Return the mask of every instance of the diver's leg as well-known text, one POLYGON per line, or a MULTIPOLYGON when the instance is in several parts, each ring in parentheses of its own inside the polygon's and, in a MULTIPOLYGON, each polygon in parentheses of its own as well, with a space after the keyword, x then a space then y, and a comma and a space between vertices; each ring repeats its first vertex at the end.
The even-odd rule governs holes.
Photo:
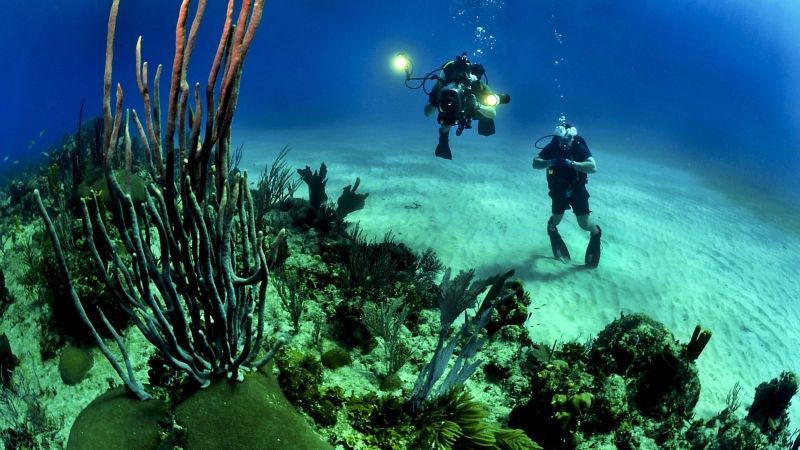
POLYGON ((442 124, 439 130, 439 141, 435 151, 435 155, 441 158, 451 160, 452 156, 451 151, 449 145, 449 137, 450 125, 442 124))
POLYGON ((576 216, 578 222, 582 229, 591 232, 585 255, 585 263, 588 267, 595 268, 598 266, 601 253, 601 242, 602 232, 601 228, 592 221, 588 214, 576 216))
POLYGON ((553 228, 553 229, 558 225, 559 225, 562 219, 564 214, 563 213, 557 214, 553 213, 555 214, 552 214, 548 222, 548 229, 553 228))
POLYGON ((551 243, 551 249, 555 259, 565 263, 570 261, 570 255, 567 247, 556 227, 556 226, 560 221, 563 214, 558 215, 554 214, 548 222, 547 232, 551 243))
POLYGON ((575 216, 580 227, 586 231, 589 231, 593 235, 600 234, 600 228, 594 223, 589 214, 575 216))
POLYGON ((586 250, 585 259, 585 263, 588 267, 593 268, 597 267, 600 259, 602 230, 594 223, 590 217, 591 212, 588 200, 590 196, 584 185, 574 190, 571 202, 573 210, 576 216, 579 226, 583 229, 590 232, 590 239, 586 250))
MULTIPOLYGON (((557 226, 563 217, 563 209, 560 213, 554 212, 553 213, 548 221, 547 231, 551 244, 551 249, 555 259, 567 263, 570 259, 570 255, 567 247, 557 229, 557 226)), ((558 203, 554 198, 553 207, 554 210, 559 209, 558 203)))
POLYGON ((590 216, 591 211, 589 207, 589 198, 590 196, 584 184, 574 188, 570 202, 577 221, 580 227, 586 231, 590 232, 592 236, 600 234, 600 229, 592 220, 590 216))

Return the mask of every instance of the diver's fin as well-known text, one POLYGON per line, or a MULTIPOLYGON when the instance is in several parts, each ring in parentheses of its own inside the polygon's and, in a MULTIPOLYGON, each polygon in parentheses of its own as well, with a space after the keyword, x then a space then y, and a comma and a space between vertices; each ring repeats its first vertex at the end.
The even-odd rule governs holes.
POLYGON ((585 264, 591 268, 595 268, 598 266, 601 254, 601 241, 602 231, 598 225, 599 234, 591 234, 589 244, 588 244, 585 256, 585 264))
POLYGON ((550 240, 554 258, 564 263, 570 262, 570 255, 567 247, 565 243, 555 227, 551 227, 548 223, 548 233, 550 240))
POLYGON ((436 148, 435 153, 436 156, 444 159, 451 160, 452 156, 451 151, 449 145, 449 134, 439 132, 439 142, 436 148))
POLYGON ((439 143, 436 148, 435 153, 436 156, 444 159, 451 160, 452 156, 451 151, 448 144, 444 143, 445 144, 439 143))
POLYGON ((485 118, 480 118, 478 121, 478 134, 482 136, 490 136, 495 134, 495 123, 493 119, 485 118))

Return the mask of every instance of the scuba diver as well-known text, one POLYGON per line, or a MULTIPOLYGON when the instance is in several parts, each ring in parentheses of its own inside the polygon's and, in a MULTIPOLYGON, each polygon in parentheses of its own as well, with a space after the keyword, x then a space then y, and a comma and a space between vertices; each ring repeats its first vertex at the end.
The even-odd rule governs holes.
POLYGON ((597 166, 585 140, 579 135, 576 128, 568 123, 557 125, 553 134, 539 139, 537 143, 543 139, 552 136, 551 140, 544 148, 536 147, 541 150, 533 161, 532 165, 534 169, 547 169, 547 181, 552 204, 551 209, 552 215, 548 221, 547 230, 551 243, 554 258, 567 263, 570 259, 569 252, 557 228, 566 210, 571 208, 575 214, 579 227, 591 233, 585 256, 585 264, 592 268, 598 267, 600 256, 600 241, 602 234, 601 228, 591 220, 588 200, 590 196, 585 186, 588 180, 587 174, 596 172, 597 166))
POLYGON ((436 84, 430 93, 424 111, 426 117, 431 116, 434 110, 438 109, 437 121, 440 125, 439 132, 439 141, 435 151, 435 156, 449 160, 453 158, 449 145, 449 131, 452 126, 459 125, 456 134, 460 135, 464 128, 471 128, 471 120, 476 117, 479 121, 479 135, 488 136, 495 133, 494 120, 496 113, 496 105, 500 103, 508 103, 511 97, 507 96, 498 100, 494 98, 488 100, 492 94, 487 85, 482 79, 486 76, 484 67, 480 64, 471 64, 466 53, 462 53, 453 60, 442 65, 440 73, 436 84))
POLYGON ((437 157, 450 160, 452 155, 449 145, 449 132, 451 127, 456 126, 456 135, 460 135, 465 128, 471 128, 473 119, 478 119, 478 133, 486 137, 495 133, 494 119, 497 105, 509 103, 511 97, 507 94, 495 94, 489 88, 485 69, 482 65, 471 63, 465 52, 421 78, 411 78, 411 64, 407 55, 400 53, 396 59, 396 67, 406 72, 406 86, 412 89, 422 88, 429 96, 424 108, 425 117, 429 117, 438 110, 437 121, 440 125, 439 132, 439 141, 435 151, 437 157), (436 80, 436 84, 429 92, 424 84, 429 80, 436 80), (418 86, 411 86, 407 83, 412 80, 422 80, 418 86))

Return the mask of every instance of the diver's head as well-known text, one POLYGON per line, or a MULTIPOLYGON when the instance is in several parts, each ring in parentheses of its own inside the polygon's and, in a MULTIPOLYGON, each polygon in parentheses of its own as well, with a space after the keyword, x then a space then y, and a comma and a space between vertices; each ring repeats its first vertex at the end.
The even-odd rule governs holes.
POLYGON ((477 63, 475 64, 471 64, 470 71, 478 78, 479 78, 483 77, 486 72, 485 67, 481 64, 477 63))
POLYGON ((452 65, 455 70, 460 73, 468 73, 470 70, 470 62, 466 53, 462 53, 461 55, 455 57, 453 61, 452 65))
POLYGON ((554 131, 554 135, 558 138, 560 142, 565 143, 570 143, 578 133, 576 128, 568 123, 564 123, 557 126, 554 131))

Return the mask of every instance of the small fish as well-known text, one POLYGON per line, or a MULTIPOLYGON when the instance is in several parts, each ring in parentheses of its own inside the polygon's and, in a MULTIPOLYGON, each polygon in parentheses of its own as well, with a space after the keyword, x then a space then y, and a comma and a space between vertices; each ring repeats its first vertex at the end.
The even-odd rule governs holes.
POLYGON ((37 143, 34 140, 30 140, 29 142, 28 149, 29 149, 35 145, 37 143))
POLYGON ((19 160, 15 160, 11 163, 15 165, 20 163, 20 162, 19 160))
POLYGON ((5 156, 3 160, 4 162, 7 161, 8 161, 9 157, 10 156, 5 156))
POLYGON ((49 158, 50 156, 51 155, 47 152, 44 151, 40 153, 43 155, 44 155, 44 156, 49 158))
POLYGON ((45 131, 45 129, 42 129, 39 134, 39 137, 42 137, 44 135, 45 131))

